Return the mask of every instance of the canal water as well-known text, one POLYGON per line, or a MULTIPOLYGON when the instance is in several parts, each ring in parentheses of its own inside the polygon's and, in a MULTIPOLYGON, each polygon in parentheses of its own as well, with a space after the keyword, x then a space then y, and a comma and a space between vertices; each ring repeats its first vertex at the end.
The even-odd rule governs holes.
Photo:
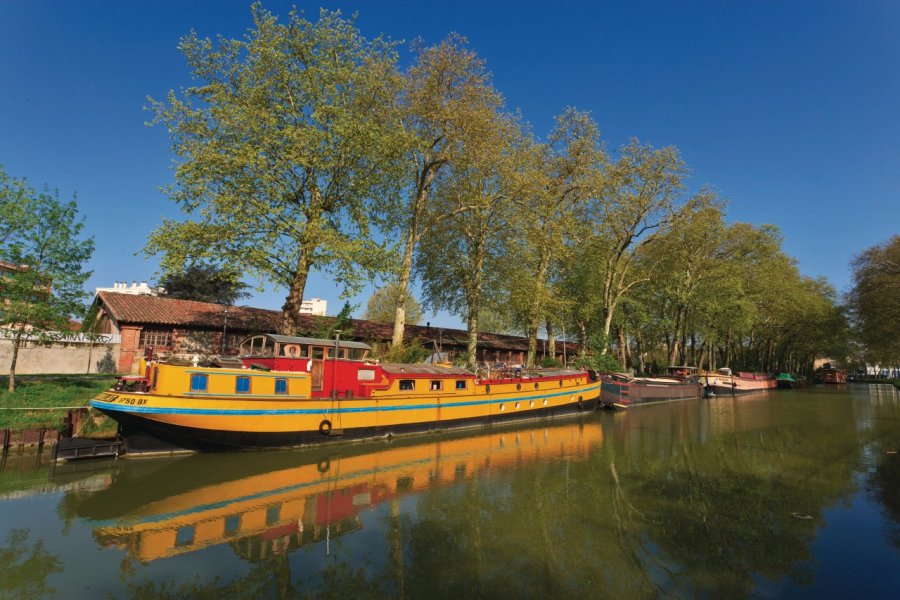
POLYGON ((400 598, 628 598, 681 597, 897 598, 900 588, 900 397, 892 386, 851 386, 770 392, 755 396, 676 402, 454 435, 429 436, 308 451, 202 455, 49 465, 47 454, 7 454, 0 469, 0 598, 291 598, 295 597, 400 598))

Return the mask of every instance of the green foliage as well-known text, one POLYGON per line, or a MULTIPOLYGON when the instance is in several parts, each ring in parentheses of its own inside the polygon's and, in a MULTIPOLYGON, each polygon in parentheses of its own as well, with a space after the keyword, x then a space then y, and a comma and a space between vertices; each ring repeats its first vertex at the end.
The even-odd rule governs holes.
POLYGON ((250 287, 240 280, 241 274, 232 267, 223 267, 211 264, 190 264, 180 271, 165 273, 157 284, 164 289, 164 295, 173 298, 228 305, 233 305, 236 301, 251 296, 246 290, 250 287))
POLYGON ((353 322, 351 316, 357 306, 346 301, 336 317, 321 317, 317 316, 315 319, 314 329, 312 333, 314 337, 325 339, 331 339, 335 337, 337 331, 340 331, 342 338, 348 339, 353 337, 353 322))
POLYGON ((289 289, 283 312, 287 333, 295 329, 308 273, 313 267, 327 271, 348 290, 354 290, 386 267, 389 251, 369 234, 390 200, 394 163, 405 141, 388 111, 393 109, 399 83, 393 44, 381 39, 367 40, 360 35, 352 19, 343 19, 339 13, 322 10, 314 23, 293 10, 285 24, 256 3, 252 8, 254 27, 238 39, 202 39, 192 32, 180 44, 196 84, 179 94, 171 91, 165 101, 150 101, 155 123, 168 127, 177 161, 174 184, 167 192, 194 220, 182 222, 167 220, 150 236, 146 252, 163 255, 163 270, 179 271, 192 261, 221 261, 245 273, 289 289))
MULTIPOLYGON (((362 319, 383 323, 390 323, 394 321, 400 290, 398 284, 390 283, 376 290, 368 300, 362 319)), ((406 324, 417 325, 422 319, 422 310, 419 304, 411 294, 406 294, 405 304, 406 324)))
POLYGON ((582 369, 591 369, 600 372, 608 373, 623 372, 623 367, 615 357, 609 354, 592 353, 577 357, 572 362, 573 366, 582 369))
POLYGON ((541 362, 541 367, 546 368, 557 368, 562 366, 561 361, 549 356, 545 356, 541 362))
MULTIPOLYGON (((17 377, 18 383, 16 392, 0 394, 0 429, 10 428, 16 430, 34 427, 59 427, 65 417, 66 410, 51 410, 57 407, 78 407, 87 406, 88 401, 97 394, 110 388, 115 380, 107 375, 68 375, 46 376, 27 375, 17 377), (22 408, 27 408, 35 410, 18 410, 22 408)), ((7 376, 1 376, 0 385, 7 384, 7 376)))
POLYGON ((412 342, 397 346, 392 345, 386 348, 380 353, 376 352, 374 357, 389 363, 404 363, 413 364, 423 362, 425 358, 431 355, 431 352, 416 342, 412 342))
POLYGON ((47 332, 68 330, 70 317, 82 315, 85 310, 83 285, 91 273, 83 270, 84 263, 90 259, 94 248, 93 238, 82 238, 83 220, 78 219, 76 201, 62 202, 57 195, 45 190, 39 193, 24 181, 11 178, 0 168, 0 261, 6 264, 0 272, 0 325, 13 341, 13 355, 10 367, 9 390, 15 389, 15 368, 19 346, 29 337, 39 337, 47 332))
POLYGON ((30 543, 30 529, 11 529, 0 547, 0 570, 3 574, 0 584, 0 598, 28 598, 53 597, 58 591, 47 583, 47 579, 50 575, 63 572, 63 564, 59 557, 46 551, 41 538, 30 543))
POLYGON ((884 243, 871 247, 852 260, 854 286, 849 298, 854 320, 856 334, 864 346, 865 357, 870 363, 897 364, 900 359, 900 235, 895 235, 884 243))

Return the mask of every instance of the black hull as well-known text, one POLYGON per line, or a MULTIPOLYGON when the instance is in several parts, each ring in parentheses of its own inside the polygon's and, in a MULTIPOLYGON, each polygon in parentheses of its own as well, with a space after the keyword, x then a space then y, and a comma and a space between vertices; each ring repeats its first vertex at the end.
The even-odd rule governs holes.
POLYGON ((103 412, 120 424, 120 434, 125 441, 125 454, 138 454, 189 451, 200 452, 213 452, 306 447, 403 435, 441 432, 464 428, 486 427, 490 425, 551 418, 567 415, 574 415, 596 409, 600 396, 580 403, 542 409, 522 413, 465 419, 439 423, 431 422, 383 427, 357 428, 341 431, 333 430, 327 435, 314 431, 264 433, 198 429, 160 423, 122 412, 103 412))

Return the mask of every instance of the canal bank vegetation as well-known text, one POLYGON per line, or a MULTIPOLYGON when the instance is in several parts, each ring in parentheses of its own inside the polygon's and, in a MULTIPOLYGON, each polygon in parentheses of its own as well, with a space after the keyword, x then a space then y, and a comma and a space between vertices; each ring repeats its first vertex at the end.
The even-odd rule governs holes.
POLYGON ((395 348, 402 345, 408 296, 417 282, 424 308, 457 314, 469 329, 469 362, 474 367, 478 334, 489 326, 529 337, 528 367, 539 363, 537 335, 545 334, 551 357, 557 338, 576 339, 584 350, 594 346, 602 364, 654 373, 672 363, 766 371, 811 371, 816 355, 846 356, 847 323, 835 291, 825 280, 803 276, 783 249, 776 226, 728 222, 727 202, 712 189, 689 181, 689 169, 674 146, 658 148, 634 138, 617 147, 602 137, 593 115, 573 108, 562 109, 551 131, 535 133, 522 115, 506 106, 484 63, 462 37, 451 35, 435 45, 412 44, 409 59, 401 61, 399 45, 383 38, 365 39, 352 20, 323 9, 315 22, 294 11, 283 21, 257 4, 251 8, 254 24, 245 37, 213 41, 190 34, 180 43, 196 85, 151 103, 155 124, 168 128, 178 162, 170 195, 187 213, 204 218, 165 222, 150 236, 146 253, 161 256, 165 272, 179 272, 194 264, 220 264, 286 288, 282 332, 297 333, 295 319, 310 270, 328 272, 348 293, 373 280, 392 286, 395 348))
POLYGON ((25 180, 11 177, 0 166, 0 334, 11 342, 12 349, 6 388, 11 393, 16 391, 16 368, 20 349, 30 339, 42 339, 47 333, 71 330, 71 316, 85 313, 83 284, 91 274, 82 265, 91 258, 94 249, 93 238, 82 238, 84 220, 78 216, 76 201, 61 201, 58 194, 45 189, 39 192, 25 180))
MULTIPOLYGON (((16 392, 0 393, 0 429, 20 430, 39 427, 56 428, 60 426, 65 418, 67 409, 85 407, 90 399, 97 394, 111 387, 116 379, 108 375, 58 375, 54 376, 20 375, 16 392)), ((0 385, 7 385, 7 376, 0 376, 0 385)))

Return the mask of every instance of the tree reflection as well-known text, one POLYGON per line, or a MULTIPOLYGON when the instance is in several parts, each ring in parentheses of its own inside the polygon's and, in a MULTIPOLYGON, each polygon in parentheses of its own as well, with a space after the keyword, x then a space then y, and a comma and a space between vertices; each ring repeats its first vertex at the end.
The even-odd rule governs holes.
POLYGON ((56 589, 46 583, 47 577, 64 569, 59 558, 45 551, 42 538, 29 544, 30 529, 14 529, 8 533, 4 545, 0 547, 0 597, 13 599, 47 597, 55 595, 56 589))

